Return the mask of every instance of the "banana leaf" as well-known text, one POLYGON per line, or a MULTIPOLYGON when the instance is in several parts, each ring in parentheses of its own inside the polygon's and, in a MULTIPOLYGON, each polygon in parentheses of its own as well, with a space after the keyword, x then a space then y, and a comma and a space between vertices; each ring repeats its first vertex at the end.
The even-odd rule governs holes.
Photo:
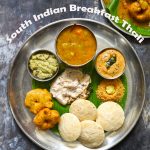
MULTIPOLYGON (((131 19, 129 20, 127 20, 131 26, 133 30, 137 32, 137 33, 142 35, 145 36, 150 36, 150 27, 141 27, 135 24, 134 23, 131 19)), ((117 9, 119 4, 119 0, 112 0, 110 4, 106 6, 106 11, 111 14, 111 15, 116 16, 118 15, 117 10, 119 9, 117 9)), ((122 22, 121 18, 119 23, 116 23, 114 22, 116 25, 117 26, 127 32, 129 31, 124 30, 126 29, 122 27, 123 20, 122 22)))
MULTIPOLYGON (((85 73, 89 74, 91 77, 92 82, 91 83, 89 86, 90 94, 88 99, 97 107, 102 103, 102 100, 98 99, 96 95, 96 91, 98 86, 103 78, 98 75, 96 71, 94 66, 94 62, 93 61, 83 67, 82 70, 85 73)), ((53 109, 58 111, 60 114, 61 115, 65 113, 69 112, 69 105, 65 106, 61 105, 54 97, 53 100, 52 100, 54 104, 53 109)), ((123 98, 118 102, 123 109, 125 109, 125 107, 127 96, 127 79, 125 75, 125 74, 120 77, 120 78, 125 88, 125 92, 123 98)), ((33 79, 32 82, 32 89, 39 88, 45 88, 49 91, 50 90, 50 86, 52 82, 40 82, 33 79)), ((58 128, 56 125, 52 130, 53 132, 58 133, 58 128)), ((61 74, 65 69, 65 68, 62 64, 60 70, 61 70, 59 74, 61 74)))

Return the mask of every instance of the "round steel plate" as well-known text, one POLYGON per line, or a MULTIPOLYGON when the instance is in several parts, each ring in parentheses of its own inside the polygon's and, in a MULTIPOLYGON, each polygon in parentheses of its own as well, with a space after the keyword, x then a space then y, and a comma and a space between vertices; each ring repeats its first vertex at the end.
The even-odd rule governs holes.
POLYGON ((31 83, 32 79, 28 73, 26 63, 27 65, 27 60, 32 51, 36 49, 47 49, 51 50, 55 52, 55 40, 56 36, 64 27, 74 23, 78 23, 86 26, 93 31, 96 37, 98 43, 97 46, 97 52, 105 48, 112 47, 119 49, 124 55, 127 61, 125 74, 126 74, 128 81, 128 91, 127 102, 125 108, 125 122, 122 128, 115 132, 106 133, 106 138, 103 144, 97 149, 101 150, 107 149, 112 147, 122 140, 129 133, 136 123, 140 115, 143 105, 144 101, 145 89, 145 82, 143 70, 141 64, 137 55, 132 47, 126 39, 119 33, 113 29, 105 25, 95 21, 84 19, 72 18, 55 22, 48 25, 42 28, 32 35, 25 43, 21 48, 17 54, 11 66, 10 71, 8 78, 8 96, 11 109, 13 115, 17 123, 24 133, 34 142, 41 147, 45 149, 57 150, 59 149, 63 150, 80 149, 84 150, 89 149, 82 145, 77 141, 73 143, 68 143, 63 141, 60 136, 55 134, 49 130, 47 131, 41 131, 36 128, 32 121, 33 119, 33 115, 24 105, 24 101, 27 91, 31 90, 31 83))

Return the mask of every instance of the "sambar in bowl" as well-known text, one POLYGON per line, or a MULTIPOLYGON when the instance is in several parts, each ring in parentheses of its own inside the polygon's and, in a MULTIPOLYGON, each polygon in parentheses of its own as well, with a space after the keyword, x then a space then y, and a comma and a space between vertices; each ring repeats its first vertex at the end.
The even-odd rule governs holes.
POLYGON ((73 67, 77 67, 82 66, 86 64, 92 60, 96 52, 97 46, 97 42, 95 37, 91 30, 86 27, 82 25, 76 24, 68 26, 61 31, 58 36, 56 40, 56 52, 59 58, 66 64, 73 67))

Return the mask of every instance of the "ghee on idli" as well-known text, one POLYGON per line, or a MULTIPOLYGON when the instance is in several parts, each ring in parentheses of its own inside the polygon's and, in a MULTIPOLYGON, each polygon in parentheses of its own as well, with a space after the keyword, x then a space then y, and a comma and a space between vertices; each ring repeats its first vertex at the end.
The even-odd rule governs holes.
POLYGON ((69 112, 77 116, 80 121, 87 120, 96 120, 97 110, 94 104, 91 102, 87 100, 83 99, 78 99, 74 101, 71 105, 69 109, 69 112))
POLYGON ((60 121, 58 126, 59 132, 61 136, 65 141, 72 142, 76 140, 80 135, 81 131, 81 124, 78 118, 73 114, 69 113, 67 113, 63 114, 60 118, 60 121))
POLYGON ((81 122, 81 133, 79 139, 80 142, 85 146, 89 148, 95 148, 99 146, 103 143, 105 136, 103 128, 98 124, 95 122, 91 120, 85 120, 81 122))
POLYGON ((124 112, 121 106, 118 104, 114 102, 105 102, 103 103, 98 107, 97 112, 97 117, 96 122, 101 125, 104 130, 107 131, 114 131, 118 129, 123 125, 125 117, 124 112))

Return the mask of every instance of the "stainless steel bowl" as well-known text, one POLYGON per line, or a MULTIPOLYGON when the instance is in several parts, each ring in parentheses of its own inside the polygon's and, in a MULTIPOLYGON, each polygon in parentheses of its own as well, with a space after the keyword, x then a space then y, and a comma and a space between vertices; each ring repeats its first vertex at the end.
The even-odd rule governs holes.
POLYGON ((104 78, 107 79, 115 79, 119 77, 125 72, 126 64, 126 60, 124 54, 119 50, 115 48, 106 48, 104 49, 97 54, 95 61, 95 68, 98 74, 104 78), (110 77, 110 78, 103 76, 97 69, 96 65, 97 57, 102 53, 107 50, 111 50, 112 49, 119 52, 123 57, 125 62, 125 66, 123 72, 118 75, 114 77, 110 77))
POLYGON ((52 80, 57 74, 59 70, 59 61, 57 57, 54 53, 49 50, 45 49, 35 49, 37 50, 33 50, 31 53, 31 54, 28 58, 27 64, 27 68, 28 72, 32 78, 38 81, 39 81, 43 82, 52 80), (58 63, 58 67, 56 71, 51 77, 43 79, 41 79, 33 75, 32 71, 29 66, 29 62, 32 56, 36 54, 38 54, 39 53, 49 53, 50 55, 54 55, 54 56, 56 59, 58 63))
POLYGON ((60 60, 64 63, 71 67, 79 67, 83 66, 87 64, 92 60, 93 60, 94 57, 96 53, 97 47, 97 41, 95 36, 92 30, 90 29, 88 29, 90 28, 86 26, 81 24, 73 24, 65 26, 58 34, 57 34, 55 42, 55 47, 56 53, 60 60), (85 63, 78 65, 74 65, 70 64, 62 59, 61 56, 60 57, 57 51, 57 41, 59 37, 60 34, 66 29, 72 26, 75 26, 73 25, 78 25, 83 27, 90 31, 93 36, 94 40, 95 38, 96 44, 96 48, 95 53, 92 58, 85 63))

